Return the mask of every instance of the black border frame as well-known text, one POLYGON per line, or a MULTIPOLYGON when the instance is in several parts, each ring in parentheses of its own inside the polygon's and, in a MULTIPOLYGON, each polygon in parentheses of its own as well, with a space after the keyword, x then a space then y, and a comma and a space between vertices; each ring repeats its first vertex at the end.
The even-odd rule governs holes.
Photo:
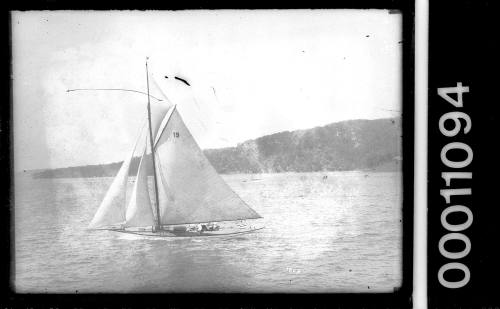
MULTIPOLYGON (((431 308, 499 308, 500 302, 500 251, 498 247, 500 236, 498 197, 498 177, 500 170, 497 150, 500 116, 500 108, 498 102, 498 74, 500 67, 498 48, 500 40, 498 35, 499 23, 498 16, 499 2, 489 0, 473 1, 467 0, 443 0, 429 3, 429 28, 428 131, 428 164, 427 179, 428 191, 427 202, 428 206, 427 225, 427 305, 431 308), (451 232, 442 226, 441 214, 449 205, 463 205, 469 208, 473 217, 472 224, 466 230, 454 231, 469 238, 471 251, 463 258, 453 259, 444 257, 439 250, 439 242, 443 236, 451 232), (473 158, 470 164, 462 168, 449 168, 442 162, 440 155, 442 148, 450 142, 461 142, 471 147, 473 158), (438 272, 441 267, 450 262, 461 263, 469 269, 471 279, 465 286, 451 289, 443 286, 438 279, 438 272), (439 130, 439 119, 443 114, 456 111, 463 112, 471 118, 471 130, 466 135, 462 132, 452 137, 445 137, 439 130), (455 87, 459 81, 469 88, 469 92, 463 94, 463 107, 454 107, 439 96, 437 90, 442 87, 455 87), (452 196, 447 204, 440 194, 440 189, 448 189, 471 188, 471 195, 452 196), (472 179, 453 179, 447 188, 441 172, 472 172, 472 179)), ((450 271, 445 274, 445 279, 450 281, 461 280, 464 274, 460 271, 450 271)), ((445 249, 451 252, 460 252, 463 247, 461 242, 447 242, 445 249)), ((454 157, 450 153, 449 158, 453 160, 460 158, 456 152, 454 157)))
MULTIPOLYGON (((263 307, 325 307, 329 308, 342 307, 383 307, 412 308, 413 274, 413 235, 414 153, 414 60, 415 40, 414 42, 415 4, 410 0, 387 0, 365 1, 342 1, 326 4, 310 3, 306 6, 296 5, 287 8, 294 9, 308 8, 349 9, 386 9, 400 11, 402 15, 403 49, 402 57, 403 71, 402 77, 403 147, 403 212, 402 271, 403 275, 402 286, 392 293, 346 293, 324 294, 199 294, 45 294, 17 294, 12 290, 10 273, 13 254, 13 239, 10 218, 14 211, 9 206, 14 202, 13 183, 13 163, 12 104, 11 79, 8 80, 9 106, 1 104, 1 144, 11 146, 1 148, 1 171, 10 177, 2 182, 2 220, 1 231, 3 236, 1 245, 5 248, 4 253, 12 250, 1 266, 2 282, 2 291, 7 291, 0 299, 0 305, 6 308, 11 307, 36 308, 40 307, 61 308, 111 307, 130 308, 141 307, 148 308, 165 307, 172 308, 195 307, 217 307, 221 308, 234 307, 246 308, 263 307)), ((273 3, 246 3, 244 7, 238 7, 234 3, 229 5, 216 5, 205 2, 195 4, 159 2, 124 3, 116 1, 108 2, 87 1, 70 4, 49 0, 39 2, 17 3, 7 8, 7 17, 9 45, 5 49, 8 59, 12 60, 10 45, 11 23, 9 10, 53 10, 70 9, 74 10, 89 9, 105 10, 110 9, 155 9, 169 10, 192 9, 272 9, 281 7, 273 3)), ((12 69, 10 61, 8 63, 9 77, 12 69)))

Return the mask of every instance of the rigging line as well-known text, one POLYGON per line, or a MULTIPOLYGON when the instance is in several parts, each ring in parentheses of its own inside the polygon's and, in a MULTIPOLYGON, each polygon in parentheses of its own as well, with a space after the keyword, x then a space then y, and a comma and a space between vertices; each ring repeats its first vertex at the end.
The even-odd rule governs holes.
POLYGON ((208 130, 206 126, 203 121, 199 118, 197 118, 198 122, 200 123, 203 128, 203 129, 208 130))
POLYGON ((158 130, 156 136, 154 143, 154 149, 156 149, 156 146, 159 141, 160 138, 166 128, 169 121, 176 107, 176 105, 174 104, 167 113, 163 120, 162 121, 158 130))
MULTIPOLYGON (((191 87, 191 94, 196 107, 201 114, 201 109, 197 99, 196 99, 194 91, 193 91, 191 87)), ((203 129, 207 130, 207 127, 204 121, 199 117, 196 118, 203 128, 203 129)))
POLYGON ((132 158, 134 157, 135 151, 144 131, 144 129, 147 123, 147 120, 145 120, 140 130, 136 140, 131 154, 132 158))
MULTIPOLYGON (((142 139, 145 131, 145 128, 147 124, 147 119, 145 119, 143 124, 140 130, 140 132, 139 134, 137 143, 142 139)), ((147 139, 147 135, 143 137, 146 139, 146 144, 145 148, 146 148, 145 150, 147 150, 147 139)), ((139 156, 136 156, 136 158, 139 158, 139 156)), ((141 153, 145 151, 143 150, 142 152, 141 150, 141 153)), ((134 152, 135 154, 135 149, 134 152)))
POLYGON ((160 92, 167 100, 167 101, 171 103, 169 104, 173 104, 172 102, 164 92, 159 85, 153 75, 152 74, 151 79, 153 82, 153 83, 160 92))
MULTIPOLYGON (((148 120, 145 120, 140 130, 133 148, 131 155, 132 158, 131 163, 133 159, 136 158, 134 155, 136 151, 137 147, 138 144, 141 139, 144 132, 144 128, 146 127, 147 121, 148 120)), ((136 172, 136 177, 137 175, 138 169, 136 172)), ((134 184, 136 180, 137 182, 137 179, 135 179, 134 182, 134 184)), ((128 202, 127 204, 126 202, 127 206, 126 209, 128 206, 128 202)), ((129 173, 130 175, 130 171, 129 169, 129 173)), ((126 195, 127 197, 127 193, 126 191, 126 195)))
POLYGON ((215 98, 217 103, 219 104, 217 105, 221 105, 216 94, 215 88, 213 86, 210 88, 212 88, 214 95, 215 98))
POLYGON ((136 90, 129 89, 115 88, 79 88, 75 89, 69 89, 65 92, 80 91, 125 91, 138 93, 146 95, 158 101, 162 101, 162 100, 144 92, 136 90))
POLYGON ((201 112, 201 110, 198 102, 195 97, 193 90, 192 93, 193 100, 195 104, 195 105, 200 112, 201 112))
MULTIPOLYGON (((190 90, 193 101, 195 105, 199 112, 201 112, 201 108, 199 103, 197 99, 196 100, 196 96, 192 87, 190 87, 190 90)), ((200 123, 203 128, 203 129, 207 130, 207 127, 205 123, 201 118, 197 117, 198 122, 200 123)))
MULTIPOLYGON (((201 112, 200 104, 198 102, 194 93, 194 91, 191 86, 185 79, 175 76, 174 75, 174 79, 176 79, 184 83, 189 86, 190 86, 191 95, 194 103, 197 109, 197 110, 201 112)), ((203 128, 204 130, 205 128, 206 131, 207 127, 203 120, 199 118, 197 118, 198 121, 203 128)), ((166 76, 164 76, 167 80, 169 77, 165 75, 166 76)))

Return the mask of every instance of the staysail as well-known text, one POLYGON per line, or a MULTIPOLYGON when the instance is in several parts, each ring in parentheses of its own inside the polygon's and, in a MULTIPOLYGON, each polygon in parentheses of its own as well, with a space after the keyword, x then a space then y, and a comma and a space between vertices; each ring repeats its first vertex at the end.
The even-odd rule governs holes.
MULTIPOLYGON (((141 138, 144 127, 143 125, 138 138, 130 155, 124 160, 120 169, 112 183, 98 209, 88 227, 91 228, 101 228, 124 223, 126 219, 126 208, 127 202, 126 198, 127 184, 130 167, 133 156, 138 143, 141 138)), ((172 105, 166 97, 160 91, 155 88, 154 96, 163 98, 161 102, 154 102, 151 106, 152 115, 151 119, 153 131, 152 132, 156 135, 162 121, 172 105)))
POLYGON ((112 183, 98 209, 88 227, 91 228, 99 228, 123 223, 125 220, 125 212, 127 184, 131 162, 137 145, 143 130, 141 129, 137 140, 132 151, 123 162, 120 169, 117 174, 112 183))
POLYGON ((155 145, 155 152, 157 164, 157 175, 159 183, 159 196, 160 222, 165 225, 219 221, 226 221, 261 218, 261 216, 251 208, 235 193, 231 189, 218 174, 204 155, 184 123, 174 105, 171 110, 166 116, 167 120, 162 122, 155 145))
POLYGON ((154 225, 153 212, 148 187, 147 167, 151 158, 146 157, 147 144, 148 140, 146 138, 146 144, 144 148, 144 152, 141 158, 134 187, 131 196, 126 212, 126 218, 125 227, 141 227, 154 225))

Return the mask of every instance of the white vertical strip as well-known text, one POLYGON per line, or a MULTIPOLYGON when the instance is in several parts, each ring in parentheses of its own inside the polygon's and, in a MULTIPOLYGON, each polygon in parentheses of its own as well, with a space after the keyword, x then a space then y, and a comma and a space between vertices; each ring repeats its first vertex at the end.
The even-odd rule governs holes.
POLYGON ((414 308, 419 309, 426 309, 428 304, 427 295, 427 155, 428 151, 427 147, 428 104, 428 54, 429 32, 429 5, 428 0, 416 0, 415 5, 415 152, 414 175, 415 184, 414 191, 414 245, 413 294, 414 308))

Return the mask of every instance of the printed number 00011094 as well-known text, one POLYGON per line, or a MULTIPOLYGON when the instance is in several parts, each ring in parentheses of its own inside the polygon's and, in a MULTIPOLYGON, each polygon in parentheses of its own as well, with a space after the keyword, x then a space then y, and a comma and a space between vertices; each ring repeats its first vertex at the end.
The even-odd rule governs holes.
MULTIPOLYGON (((471 226, 473 219, 473 215, 469 207, 462 205, 451 205, 451 196, 467 195, 471 195, 471 188, 450 188, 452 179, 472 179, 472 172, 456 171, 458 169, 466 168, 472 162, 473 156, 473 152, 470 146, 464 143, 453 141, 443 146, 440 154, 441 162, 447 167, 454 170, 441 173, 441 177, 444 179, 447 189, 441 189, 440 194, 445 200, 448 206, 441 212, 441 224, 449 233, 442 236, 439 242, 439 251, 442 256, 451 260, 456 260, 461 259, 468 255, 471 249, 471 240, 462 232, 471 226), (457 240, 463 242, 465 246, 464 249, 458 252, 450 252, 445 247, 445 243, 450 240, 457 240), (460 212, 466 215, 466 221, 459 224, 450 224, 448 220, 449 214, 460 212), (448 154, 453 151, 465 152, 465 159, 455 161, 449 159, 448 154)), ((470 270, 465 264, 458 262, 449 262, 441 266, 438 272, 438 280, 442 286, 453 289, 465 286, 470 281, 470 270), (463 272, 463 279, 456 281, 449 281, 444 278, 444 274, 449 270, 457 270, 463 272)), ((451 111, 442 115, 439 120, 439 129, 442 134, 448 138, 452 138, 458 135, 462 131, 464 135, 469 133, 471 129, 471 118, 466 113, 459 111, 451 111), (450 123, 451 120, 454 126, 450 129, 445 127, 445 123, 450 123)), ((463 108, 463 93, 469 93, 469 87, 463 86, 461 82, 458 82, 456 87, 452 87, 438 88, 438 95, 456 108, 463 108), (457 98, 456 100, 449 96, 452 93, 456 94, 457 98)))

